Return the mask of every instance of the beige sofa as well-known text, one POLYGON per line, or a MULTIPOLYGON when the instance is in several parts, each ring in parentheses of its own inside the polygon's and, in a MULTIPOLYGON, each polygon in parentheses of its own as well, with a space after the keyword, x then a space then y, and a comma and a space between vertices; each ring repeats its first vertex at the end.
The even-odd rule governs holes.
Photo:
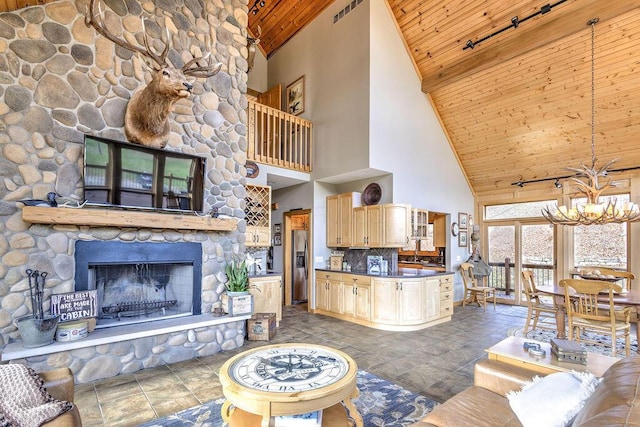
MULTIPOLYGON (((39 373, 44 382, 44 386, 50 395, 56 399, 71 402, 74 400, 74 378, 72 372, 67 368, 58 369, 39 373)), ((75 404, 73 408, 51 421, 43 424, 43 427, 71 427, 82 426, 79 410, 75 404)))
MULTIPOLYGON (((414 426, 523 426, 513 412, 505 395, 509 391, 520 390, 523 384, 537 374, 533 371, 492 360, 484 360, 476 364, 474 372, 474 384, 437 407, 419 422, 412 425, 414 426)), ((640 355, 634 355, 616 363, 606 371, 595 391, 586 401, 584 406, 574 420, 572 426, 640 426, 640 355)))

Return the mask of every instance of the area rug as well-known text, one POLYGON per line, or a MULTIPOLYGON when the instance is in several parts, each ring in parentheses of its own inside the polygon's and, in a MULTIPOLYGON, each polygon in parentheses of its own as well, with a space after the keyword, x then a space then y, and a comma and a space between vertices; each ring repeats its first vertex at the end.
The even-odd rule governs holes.
MULTIPOLYGON (((362 370, 358 370, 357 381, 360 396, 354 402, 363 419, 365 427, 398 427, 407 426, 421 419, 434 409, 438 403, 423 396, 411 392, 397 385, 362 370)), ((190 426, 207 427, 223 427, 228 425, 222 421, 220 410, 225 398, 219 398, 199 406, 140 425, 143 427, 190 426)))
MULTIPOLYGON (((524 337, 522 326, 508 329, 507 336, 516 336, 543 342, 549 343, 551 339, 556 337, 556 331, 538 329, 534 330, 529 330, 524 337)), ((603 345, 599 345, 582 342, 581 343, 587 351, 601 354, 611 356, 611 348, 609 345, 605 346, 604 343, 610 343, 611 339, 609 336, 601 336, 591 333, 587 333, 587 338, 603 343, 603 345)), ((616 349, 616 357, 621 358, 625 358, 624 339, 618 339, 616 349)), ((632 330, 630 348, 631 354, 637 353, 638 349, 638 344, 636 339, 634 336, 635 334, 632 330)))

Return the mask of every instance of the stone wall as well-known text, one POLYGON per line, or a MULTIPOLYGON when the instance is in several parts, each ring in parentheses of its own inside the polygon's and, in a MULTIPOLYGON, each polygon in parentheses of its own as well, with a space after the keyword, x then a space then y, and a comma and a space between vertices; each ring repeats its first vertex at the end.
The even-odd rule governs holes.
MULTIPOLYGON (((198 56, 210 46, 214 60, 224 65, 216 76, 195 81, 192 96, 176 103, 170 119, 171 135, 166 149, 207 157, 204 212, 216 206, 222 215, 239 218, 239 231, 228 233, 181 232, 170 230, 131 228, 35 225, 22 221, 20 199, 43 199, 48 192, 55 191, 65 200, 82 200, 83 135, 90 134, 124 141, 124 114, 128 99, 150 79, 150 74, 138 58, 99 35, 83 22, 88 0, 62 0, 0 15, 0 347, 19 337, 12 320, 30 312, 29 290, 25 272, 26 267, 48 272, 46 295, 73 291, 73 250, 75 240, 112 239, 123 241, 200 241, 203 245, 203 313, 207 313, 223 291, 223 265, 235 254, 244 252, 244 196, 246 148, 246 46, 247 0, 104 0, 101 8, 111 32, 142 43, 142 32, 146 31, 157 49, 162 50, 165 26, 169 33, 171 48, 167 58, 179 68, 194 55, 198 56)), ((224 333, 212 333, 216 344, 208 346, 213 351, 243 341, 223 328, 224 333)), ((70 360, 58 360, 56 364, 79 364, 70 360)), ((184 332, 184 340, 189 341, 188 332, 184 332)))

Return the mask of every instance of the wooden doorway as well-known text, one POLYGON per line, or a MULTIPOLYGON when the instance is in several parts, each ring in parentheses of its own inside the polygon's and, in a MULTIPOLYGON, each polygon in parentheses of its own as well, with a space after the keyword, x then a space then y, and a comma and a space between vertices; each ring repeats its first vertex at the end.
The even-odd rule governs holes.
POLYGON ((283 237, 283 280, 285 305, 289 305, 308 302, 309 297, 311 293, 313 258, 311 224, 311 210, 298 210, 284 213, 283 220, 284 224, 283 237), (300 279, 305 279, 302 284, 300 279))

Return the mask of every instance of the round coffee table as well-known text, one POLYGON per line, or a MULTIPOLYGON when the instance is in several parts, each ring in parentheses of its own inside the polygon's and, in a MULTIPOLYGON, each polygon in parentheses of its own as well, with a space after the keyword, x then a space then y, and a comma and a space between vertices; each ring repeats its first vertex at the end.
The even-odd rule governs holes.
MULTIPOLYGON (((335 405, 342 403, 348 410, 357 427, 363 427, 362 418, 352 401, 359 394, 356 382, 357 366, 354 360, 344 352, 325 346, 301 343, 289 343, 264 346, 243 352, 231 358, 220 367, 219 377, 226 400, 221 409, 223 419, 227 422, 240 418, 244 421, 255 419, 255 415, 261 417, 260 426, 268 427, 273 416, 300 414, 328 408, 333 416, 337 411, 335 405), (241 410, 234 415, 236 409, 241 410)), ((345 411, 344 416, 344 426, 348 425, 345 411)))

